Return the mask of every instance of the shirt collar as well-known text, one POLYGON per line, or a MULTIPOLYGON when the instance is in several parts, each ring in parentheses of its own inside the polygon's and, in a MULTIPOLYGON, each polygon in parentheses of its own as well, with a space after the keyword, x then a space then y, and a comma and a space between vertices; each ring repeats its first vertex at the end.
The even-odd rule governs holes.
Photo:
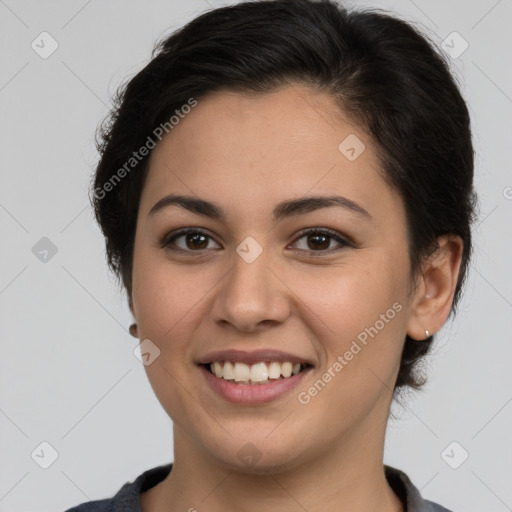
MULTIPOLYGON (((134 482, 125 484, 113 498, 113 512, 142 512, 140 504, 140 493, 141 493, 155 486, 166 478, 169 474, 172 468, 172 463, 149 469, 138 476, 134 482)), ((449 512, 448 510, 427 500, 423 499, 419 491, 404 472, 395 468, 385 465, 384 468, 386 478, 389 484, 402 501, 406 504, 405 512, 449 512)))

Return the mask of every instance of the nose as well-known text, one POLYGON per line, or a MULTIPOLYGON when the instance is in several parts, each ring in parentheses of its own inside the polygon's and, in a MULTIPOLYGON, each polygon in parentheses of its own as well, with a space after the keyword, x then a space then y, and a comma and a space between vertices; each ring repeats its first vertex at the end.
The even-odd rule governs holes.
POLYGON ((290 291, 279 277, 278 271, 272 269, 264 255, 265 251, 254 261, 248 263, 237 254, 234 255, 232 268, 221 282, 214 300, 211 313, 214 321, 219 324, 230 325, 240 331, 253 332, 272 326, 277 326, 288 318, 291 310, 290 291))

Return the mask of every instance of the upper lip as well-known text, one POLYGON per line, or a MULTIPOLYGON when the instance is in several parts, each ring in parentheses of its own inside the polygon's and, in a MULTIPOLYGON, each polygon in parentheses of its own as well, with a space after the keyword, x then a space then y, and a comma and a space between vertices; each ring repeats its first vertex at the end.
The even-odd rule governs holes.
POLYGON ((233 349, 210 352, 203 356, 199 357, 196 361, 197 364, 206 364, 218 361, 241 362, 247 364, 254 364, 267 361, 290 362, 293 364, 300 363, 313 365, 313 362, 307 358, 286 352, 273 349, 263 349, 252 351, 246 351, 233 349))

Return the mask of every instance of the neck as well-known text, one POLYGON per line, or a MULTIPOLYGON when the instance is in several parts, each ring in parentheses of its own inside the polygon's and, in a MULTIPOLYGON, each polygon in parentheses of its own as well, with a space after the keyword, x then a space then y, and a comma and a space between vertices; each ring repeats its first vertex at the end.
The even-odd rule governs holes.
POLYGON ((289 464, 285 468, 264 470, 256 473, 224 464, 207 454, 179 427, 174 427, 175 459, 170 476, 141 498, 143 512, 201 511, 218 512, 230 509, 239 512, 251 512, 256 509, 280 512, 303 509, 309 512, 337 512, 341 511, 360 512, 400 512, 404 510, 402 503, 388 484, 384 474, 383 455, 385 425, 368 422, 367 432, 361 432, 361 425, 356 432, 344 433, 343 437, 323 453, 315 452, 314 458, 306 456, 289 464))

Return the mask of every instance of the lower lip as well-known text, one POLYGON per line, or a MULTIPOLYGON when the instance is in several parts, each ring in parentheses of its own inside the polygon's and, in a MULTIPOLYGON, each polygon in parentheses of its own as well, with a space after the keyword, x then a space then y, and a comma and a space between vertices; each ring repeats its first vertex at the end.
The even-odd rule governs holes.
POLYGON ((255 384, 253 385, 239 384, 217 377, 207 370, 204 366, 199 366, 200 369, 209 385, 219 394, 225 399, 231 402, 241 404, 256 404, 269 402, 281 396, 290 391, 298 385, 311 368, 310 367, 297 374, 287 378, 274 380, 264 384, 255 384))

